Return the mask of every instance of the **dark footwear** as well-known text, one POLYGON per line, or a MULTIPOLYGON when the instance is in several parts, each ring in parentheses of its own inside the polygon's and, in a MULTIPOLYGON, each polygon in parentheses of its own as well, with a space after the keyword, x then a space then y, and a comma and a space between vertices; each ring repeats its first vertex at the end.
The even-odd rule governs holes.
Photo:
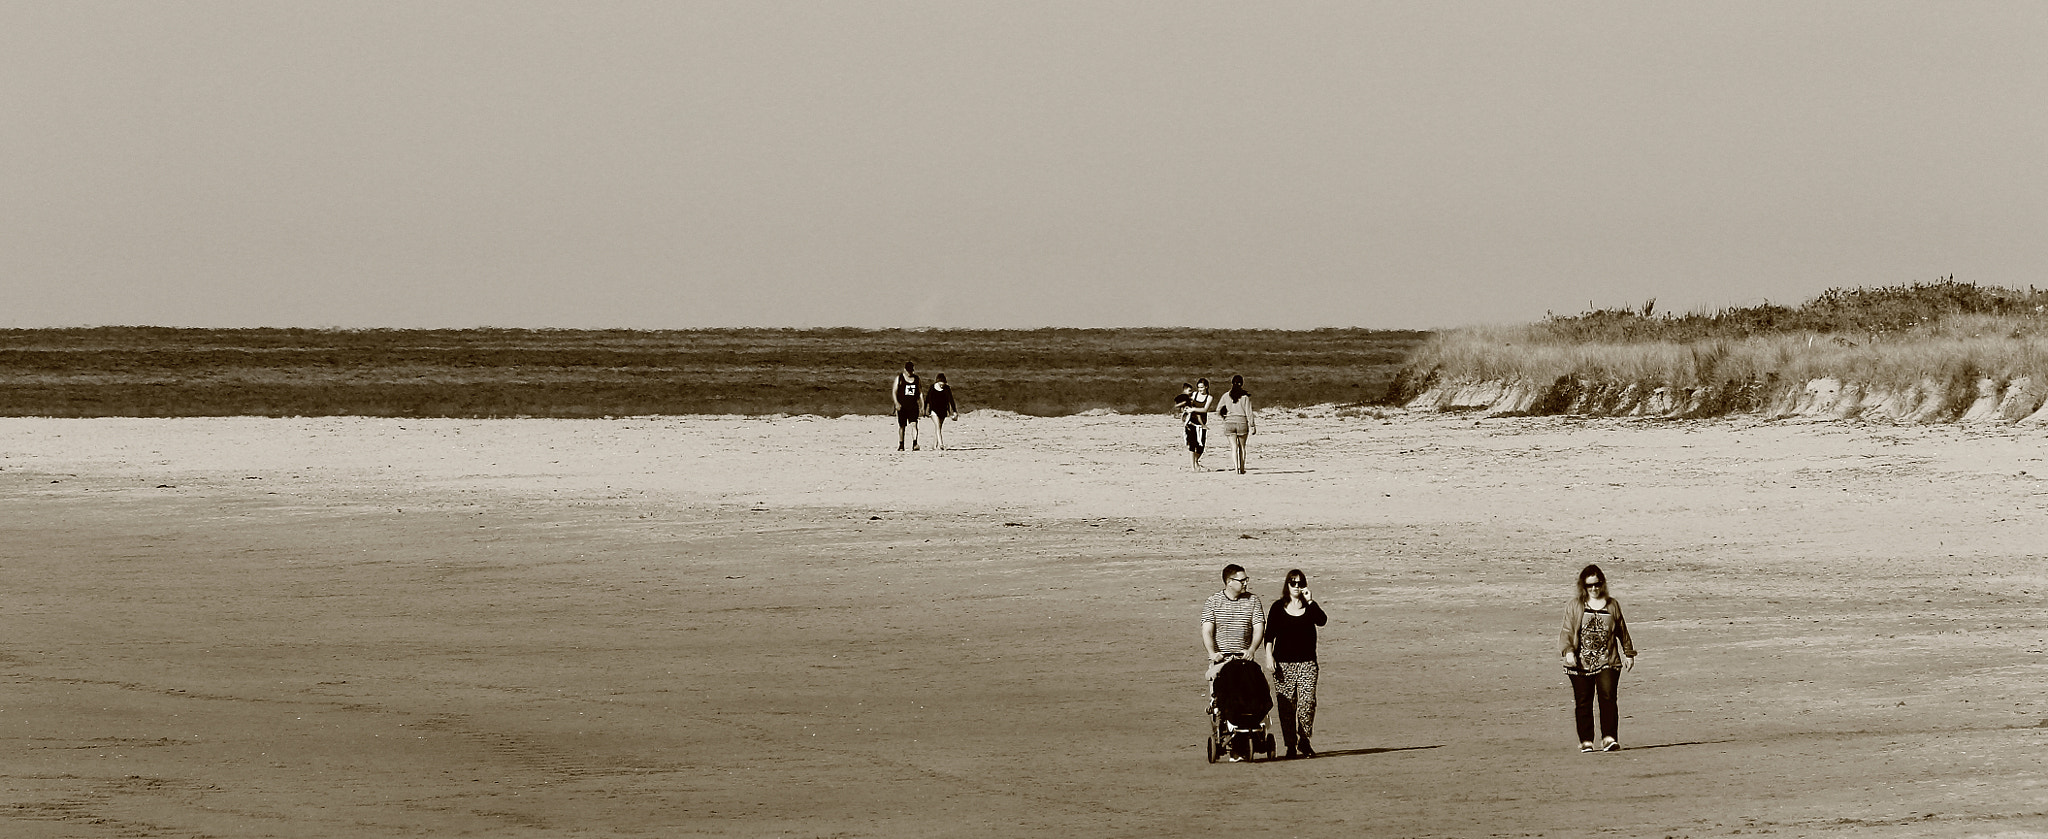
POLYGON ((1288 749, 1285 754, 1285 759, 1296 759, 1298 756, 1297 752, 1293 749, 1288 749))
POLYGON ((911 447, 912 450, 919 450, 919 443, 915 442, 912 442, 911 447))
POLYGON ((1301 740, 1298 745, 1299 750, 1302 756, 1306 758, 1315 758, 1317 754, 1310 745, 1307 740, 1301 740))
POLYGON ((1619 751, 1621 747, 1616 739, 1611 737, 1605 739, 1601 751, 1606 752, 1612 752, 1619 751))
POLYGON ((905 449, 904 445, 901 443, 899 443, 898 451, 904 451, 905 449))

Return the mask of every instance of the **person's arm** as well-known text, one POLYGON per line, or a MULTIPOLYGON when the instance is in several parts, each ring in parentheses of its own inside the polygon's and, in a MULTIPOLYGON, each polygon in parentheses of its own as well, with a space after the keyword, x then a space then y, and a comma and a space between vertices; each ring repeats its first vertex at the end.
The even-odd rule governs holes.
POLYGON ((1204 620, 1202 626, 1202 636, 1208 659, 1213 663, 1222 659, 1216 637, 1216 623, 1211 620, 1204 620))
MULTIPOLYGON (((1253 652, 1258 650, 1264 642, 1267 627, 1264 609, 1255 607, 1253 611, 1255 617, 1252 624, 1250 640, 1247 646, 1247 652, 1253 652)), ((1247 592, 1247 597, 1251 597, 1257 604, 1257 598, 1247 592)))
POLYGON ((1610 599, 1609 608, 1613 611, 1615 622, 1615 637, 1621 647, 1623 654, 1626 658, 1624 669, 1632 669, 1633 660, 1637 654, 1631 640, 1621 608, 1618 603, 1610 599))
POLYGON ((1327 616, 1318 603, 1309 598, 1308 592, 1304 589, 1304 596, 1307 601, 1307 611, 1305 616, 1313 620, 1315 626, 1324 626, 1327 622, 1327 616))
POLYGON ((1247 434, 1256 434, 1256 421, 1250 397, 1247 395, 1244 399, 1241 407, 1244 413, 1247 424, 1247 434))
POLYGON ((1564 616, 1561 634, 1561 654, 1565 668, 1575 668, 1577 664, 1575 650, 1576 642, 1577 622, 1574 618, 1574 609, 1568 606, 1564 616))
MULTIPOLYGON (((1266 648, 1266 661, 1273 661, 1275 649, 1279 649, 1280 641, 1276 641, 1271 632, 1264 632, 1264 638, 1260 638, 1260 645, 1266 648)), ((1274 612, 1280 612, 1280 602, 1274 599, 1274 603, 1266 609, 1266 626, 1271 626, 1279 618, 1274 618, 1274 612)))

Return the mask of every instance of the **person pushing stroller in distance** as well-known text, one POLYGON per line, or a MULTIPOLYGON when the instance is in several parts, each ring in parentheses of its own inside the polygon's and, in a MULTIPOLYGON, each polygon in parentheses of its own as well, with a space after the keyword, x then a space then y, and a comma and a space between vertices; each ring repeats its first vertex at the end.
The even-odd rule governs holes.
POLYGON ((1208 597, 1203 609, 1202 636, 1210 664, 1208 671, 1212 732, 1205 752, 1210 763, 1225 754, 1232 763, 1247 760, 1258 750, 1271 757, 1276 749, 1264 722, 1272 704, 1263 667, 1251 657, 1263 642, 1267 618, 1258 598, 1249 591, 1249 576, 1238 564, 1229 564, 1222 571, 1225 589, 1208 597))

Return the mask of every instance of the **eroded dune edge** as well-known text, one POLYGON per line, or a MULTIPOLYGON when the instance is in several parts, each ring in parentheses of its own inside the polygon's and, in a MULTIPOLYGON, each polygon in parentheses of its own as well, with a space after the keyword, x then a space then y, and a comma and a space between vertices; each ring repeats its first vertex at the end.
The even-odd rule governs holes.
POLYGON ((1508 380, 1472 381, 1434 385, 1402 403, 1407 409, 1443 411, 1479 411, 1502 416, 1559 415, 1688 418, 1747 415, 1769 418, 1863 419, 1907 423, 1942 422, 2048 424, 2048 385, 2025 376, 2007 380, 1980 377, 1973 385, 1929 379, 1903 386, 1824 378, 1782 383, 1759 381, 1716 386, 1682 387, 1619 382, 1591 382, 1569 376, 1544 385, 1508 380))

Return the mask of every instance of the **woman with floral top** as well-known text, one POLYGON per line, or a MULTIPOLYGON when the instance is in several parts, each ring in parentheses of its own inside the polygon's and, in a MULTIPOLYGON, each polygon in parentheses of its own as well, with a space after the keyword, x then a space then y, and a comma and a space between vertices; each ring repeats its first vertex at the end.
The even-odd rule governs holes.
POLYGON ((1632 668, 1635 653, 1620 605, 1609 593, 1604 572, 1596 565, 1589 565, 1576 577, 1576 596, 1566 610, 1561 633, 1562 661, 1574 692, 1575 719, 1581 752, 1619 751, 1617 690, 1621 672, 1632 668), (1599 703, 1600 732, 1604 735, 1596 747, 1593 708, 1596 695, 1599 703))

